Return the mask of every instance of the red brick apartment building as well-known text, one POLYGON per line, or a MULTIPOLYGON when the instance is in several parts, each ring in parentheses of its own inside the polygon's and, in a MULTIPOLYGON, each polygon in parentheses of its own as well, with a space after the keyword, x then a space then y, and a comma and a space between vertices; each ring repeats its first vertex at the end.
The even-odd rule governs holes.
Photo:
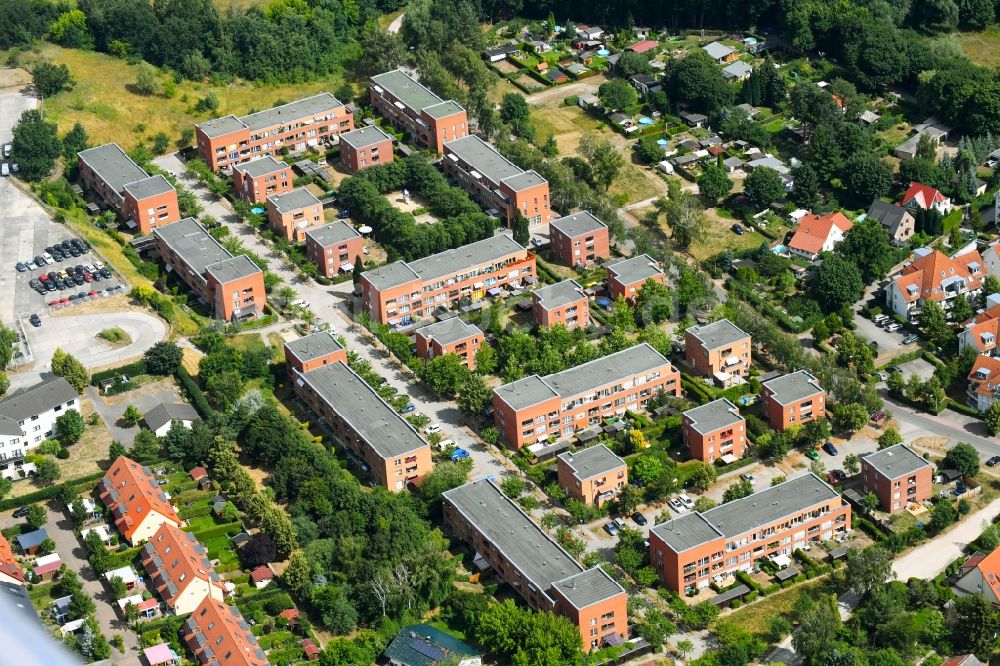
POLYGON ((533 375, 494 389, 492 400, 496 425, 510 448, 517 449, 546 440, 550 437, 563 438, 570 437, 577 431, 599 423, 605 418, 623 415, 627 409, 638 412, 661 390, 670 395, 681 396, 681 375, 667 359, 649 345, 644 343, 546 377, 533 375))
POLYGON ((175 222, 181 218, 175 188, 161 175, 151 176, 126 155, 116 143, 111 143, 78 152, 78 171, 81 184, 96 195, 130 227, 148 235, 154 228, 175 222))
POLYGON ((238 608, 227 604, 211 597, 206 597, 182 625, 181 636, 184 642, 194 655, 198 663, 204 666, 214 666, 222 664, 237 666, 270 666, 267 658, 238 608))
POLYGON ((586 328, 590 323, 589 297, 580 285, 571 278, 555 284, 544 286, 532 292, 534 320, 537 325, 546 327, 558 324, 562 324, 569 329, 580 328, 586 328))
POLYGON ((699 375, 715 378, 718 383, 724 386, 730 386, 736 377, 745 378, 749 376, 752 350, 750 336, 725 318, 702 326, 693 326, 685 330, 685 357, 699 375))
POLYGON ((815 377, 806 371, 800 370, 768 381, 763 383, 761 393, 763 408, 771 427, 782 433, 793 425, 801 425, 817 418, 822 418, 826 416, 825 406, 826 394, 815 377))
POLYGON ((394 158, 393 153, 393 137, 387 134, 377 126, 373 125, 361 128, 342 134, 340 138, 340 155, 343 166, 352 174, 364 168, 392 162, 394 158))
POLYGON ((608 226, 586 210, 554 220, 549 223, 550 241, 553 254, 563 265, 586 267, 610 258, 608 226))
POLYGON ((298 374, 306 373, 322 366, 338 362, 347 363, 347 354, 344 348, 331 333, 324 331, 319 331, 286 343, 284 347, 284 353, 286 365, 290 379, 294 381, 298 374))
POLYGON ((198 154, 212 170, 231 170, 234 166, 265 155, 273 156, 284 149, 294 152, 301 151, 326 141, 333 140, 341 134, 355 128, 352 110, 327 92, 238 118, 231 114, 195 125, 198 154))
POLYGON ((682 426, 683 441, 690 451, 692 458, 711 463, 721 458, 728 456, 738 459, 743 457, 746 447, 746 423, 735 404, 725 398, 719 399, 684 412, 682 426))
POLYGON ((410 262, 399 261, 364 272, 361 277, 362 300, 364 309, 374 321, 392 326, 407 325, 430 316, 436 308, 449 308, 464 296, 474 301, 484 298, 487 293, 498 293, 506 287, 519 288, 526 279, 535 280, 535 255, 519 244, 508 234, 501 233, 486 239, 410 262))
POLYGON ((568 451, 559 455, 557 459, 557 475, 559 485, 568 496, 589 505, 600 506, 615 498, 620 490, 628 484, 627 463, 602 444, 574 452, 568 451))
POLYGON ((297 243, 304 240, 307 230, 324 224, 324 217, 322 204, 310 191, 304 188, 298 188, 284 194, 269 195, 266 200, 266 209, 268 221, 271 227, 280 234, 288 241, 297 243))
POLYGON ((300 374, 294 372, 294 389, 303 402, 334 432, 336 439, 356 457, 363 471, 370 474, 373 482, 392 492, 401 491, 430 472, 433 466, 430 447, 417 431, 341 360, 300 374))
POLYGON ((335 277, 341 273, 352 270, 357 257, 363 256, 364 242, 363 236, 347 223, 341 220, 327 225, 308 229, 305 234, 306 244, 306 256, 318 266, 320 274, 326 277, 335 277))
POLYGON ((446 142, 467 136, 469 132, 466 110, 455 102, 443 100, 400 69, 396 69, 371 77, 370 100, 376 111, 396 128, 407 133, 416 144, 442 154, 446 142))
POLYGON ((665 586, 678 593, 694 591, 708 586, 716 576, 723 577, 738 571, 750 572, 761 560, 776 555, 791 555, 794 550, 831 539, 851 529, 851 509, 835 490, 816 476, 810 473, 704 512, 693 512, 654 526, 649 535, 650 560, 665 586))
POLYGON ((872 492, 879 498, 879 507, 882 511, 893 513, 903 510, 910 504, 924 502, 933 496, 932 484, 933 468, 929 462, 903 443, 861 456, 861 471, 864 493, 872 492))
POLYGON ((443 493, 443 511, 445 524, 449 531, 489 564, 499 577, 511 585, 531 608, 541 611, 551 611, 568 619, 580 629, 584 651, 589 651, 608 645, 620 645, 628 636, 626 594, 623 588, 599 567, 586 570, 535 523, 489 479, 481 479, 443 493))
POLYGON ((533 170, 525 171, 505 158, 491 146, 478 137, 471 135, 445 144, 445 158, 442 163, 445 174, 451 178, 489 213, 496 216, 510 226, 518 211, 532 224, 548 223, 552 215, 550 207, 548 182, 533 170))
POLYGON ((186 218, 178 222, 153 231, 157 249, 169 272, 173 273, 186 283, 196 296, 213 308, 215 318, 225 321, 238 321, 254 318, 262 313, 266 302, 262 271, 245 255, 233 256, 193 218, 186 218))
POLYGON ((428 361, 436 357, 451 353, 458 355, 469 370, 475 370, 476 356, 480 348, 485 342, 485 335, 477 326, 466 323, 456 316, 421 328, 415 331, 416 352, 418 357, 428 361))
POLYGON ((235 190, 239 197, 248 203, 257 204, 264 203, 271 195, 280 195, 291 192, 293 185, 293 177, 291 169, 285 162, 276 160, 269 155, 236 165, 233 169, 233 180, 235 190))
POLYGON ((605 264, 608 276, 608 289, 611 300, 623 296, 630 301, 635 299, 648 278, 658 283, 664 283, 665 277, 659 263, 646 254, 610 262, 605 264))

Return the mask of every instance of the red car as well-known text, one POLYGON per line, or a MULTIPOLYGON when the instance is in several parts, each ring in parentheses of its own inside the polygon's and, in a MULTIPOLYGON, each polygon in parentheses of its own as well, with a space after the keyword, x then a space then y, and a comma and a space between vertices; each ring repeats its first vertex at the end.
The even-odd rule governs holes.
POLYGON ((98 299, 99 295, 97 291, 90 291, 88 295, 92 300, 94 299, 98 299))

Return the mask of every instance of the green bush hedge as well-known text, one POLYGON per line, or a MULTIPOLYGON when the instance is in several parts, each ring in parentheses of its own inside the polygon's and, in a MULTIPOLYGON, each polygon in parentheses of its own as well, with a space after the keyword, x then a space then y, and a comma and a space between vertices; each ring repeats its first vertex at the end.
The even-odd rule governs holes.
POLYGON ((91 376, 91 385, 95 387, 99 387, 102 381, 123 375, 132 376, 136 376, 146 374, 151 374, 148 369, 144 358, 137 361, 113 368, 93 373, 91 376))
POLYGON ((200 541, 207 541, 220 536, 228 536, 229 532, 239 532, 241 528, 239 521, 215 526, 210 528, 198 531, 196 534, 200 541))
POLYGON ((103 476, 104 472, 97 472, 90 475, 67 481, 62 484, 58 484, 30 493, 17 497, 7 499, 0 501, 0 511, 5 511, 38 502, 51 500, 56 497, 64 486, 69 487, 72 492, 82 492, 84 488, 92 489, 95 482, 103 476))
POLYGON ((176 371, 175 375, 178 381, 186 393, 193 406, 203 419, 209 419, 215 414, 215 410, 211 406, 195 380, 191 376, 183 366, 179 366, 176 371))

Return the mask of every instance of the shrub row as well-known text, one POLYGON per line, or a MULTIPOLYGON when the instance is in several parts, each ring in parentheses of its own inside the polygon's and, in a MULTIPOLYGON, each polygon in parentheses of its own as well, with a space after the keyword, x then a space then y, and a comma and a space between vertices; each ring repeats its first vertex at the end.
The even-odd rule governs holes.
POLYGON ((185 391, 192 405, 203 419, 209 419, 215 414, 215 410, 211 406, 201 389, 189 373, 183 366, 179 366, 176 371, 175 376, 185 391))
POLYGON ((10 498, 0 501, 0 511, 5 511, 30 504, 52 499, 59 495, 63 487, 67 487, 73 492, 82 492, 82 489, 92 489, 92 485, 103 476, 104 472, 97 472, 92 474, 49 487, 17 497, 10 498))
POLYGON ((224 536, 228 536, 229 532, 239 532, 242 526, 238 522, 223 524, 219 525, 195 532, 200 541, 204 542, 217 537, 224 536))
POLYGON ((96 372, 91 375, 91 386, 99 387, 101 382, 107 379, 115 378, 123 375, 132 376, 136 376, 144 374, 151 374, 148 369, 144 358, 137 361, 113 368, 96 372))

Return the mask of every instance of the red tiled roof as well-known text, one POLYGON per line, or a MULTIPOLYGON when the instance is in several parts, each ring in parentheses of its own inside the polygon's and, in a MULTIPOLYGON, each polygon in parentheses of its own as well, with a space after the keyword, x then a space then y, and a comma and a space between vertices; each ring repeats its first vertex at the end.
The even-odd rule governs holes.
POLYGON ((47 573, 57 571, 61 568, 62 564, 61 560, 55 560, 57 561, 50 562, 43 565, 37 566, 33 569, 33 573, 37 576, 41 576, 47 573))
POLYGON ((129 541, 136 530, 149 513, 155 512, 179 526, 180 521, 173 507, 145 468, 138 463, 124 456, 120 456, 112 465, 102 479, 99 489, 101 499, 113 513, 117 529, 129 541))
POLYGON ((208 476, 207 470, 203 467, 198 466, 192 469, 189 473, 192 479, 193 480, 197 481, 208 476))
POLYGON ((0 532, 0 573, 22 583, 24 582, 24 575, 22 570, 14 556, 13 550, 9 542, 4 535, 0 532))
POLYGON ((996 548, 980 560, 976 566, 980 571, 985 583, 991 588, 995 598, 1000 599, 1000 548, 996 548))
POLYGON ((1000 319, 990 318, 974 324, 963 330, 963 332, 967 337, 968 341, 977 352, 982 353, 995 349, 997 345, 997 340, 1000 335, 1000 319), (993 339, 989 342, 984 341, 984 335, 988 341, 990 335, 993 339))
POLYGON ((945 297, 941 287, 944 280, 957 277, 963 278, 968 291, 980 288, 985 275, 985 263, 977 250, 955 257, 948 257, 936 249, 927 254, 917 259, 905 268, 900 276, 896 278, 895 283, 905 301, 910 302, 919 299, 941 300, 945 297), (973 274, 969 266, 974 263, 978 264, 978 272, 973 274), (911 284, 917 288, 912 291, 907 291, 911 284))
POLYGON ((190 631, 185 622, 184 637, 190 648, 201 663, 220 663, 229 666, 268 666, 269 662, 257 643, 239 609, 207 596, 190 616, 187 622, 194 624, 198 632, 190 631), (206 647, 214 656, 210 662, 206 654, 206 647), (198 633, 204 637, 204 642, 199 644, 198 633))
POLYGON ((201 580, 215 585, 221 590, 225 589, 205 554, 204 546, 189 533, 183 531, 169 523, 163 523, 142 550, 140 557, 144 567, 151 577, 151 582, 166 604, 172 608, 177 600, 194 580, 201 580))
POLYGON ((801 219, 798 227, 789 244, 791 248, 811 254, 818 254, 828 240, 835 227, 843 233, 849 231, 853 225, 841 212, 837 211, 823 216, 819 216, 812 213, 807 214, 801 219))
MULTIPOLYGON (((979 355, 976 360, 967 378, 971 389, 983 396, 994 396, 1000 388, 1000 358, 979 355)), ((1000 565, 1000 557, 996 562, 1000 565)), ((1000 599, 1000 590, 997 595, 1000 599)))
POLYGON ((274 573, 267 565, 261 565, 252 571, 250 575, 250 580, 255 583, 274 579, 274 573))
POLYGON ((940 191, 935 188, 913 181, 902 197, 901 203, 905 206, 912 201, 916 205, 925 210, 931 208, 934 204, 943 202, 947 199, 940 191))
POLYGON ((299 619, 299 612, 297 608, 291 608, 281 611, 279 614, 280 617, 283 617, 290 621, 299 619))
POLYGON ((307 657, 309 657, 320 652, 318 648, 310 639, 307 638, 300 641, 300 645, 303 649, 307 657))
POLYGON ((716 145, 708 148, 707 151, 710 155, 716 156, 725 152, 725 149, 720 145, 716 145))
POLYGON ((626 49, 640 54, 655 48, 659 46, 659 42, 654 40, 644 40, 633 44, 626 49))

